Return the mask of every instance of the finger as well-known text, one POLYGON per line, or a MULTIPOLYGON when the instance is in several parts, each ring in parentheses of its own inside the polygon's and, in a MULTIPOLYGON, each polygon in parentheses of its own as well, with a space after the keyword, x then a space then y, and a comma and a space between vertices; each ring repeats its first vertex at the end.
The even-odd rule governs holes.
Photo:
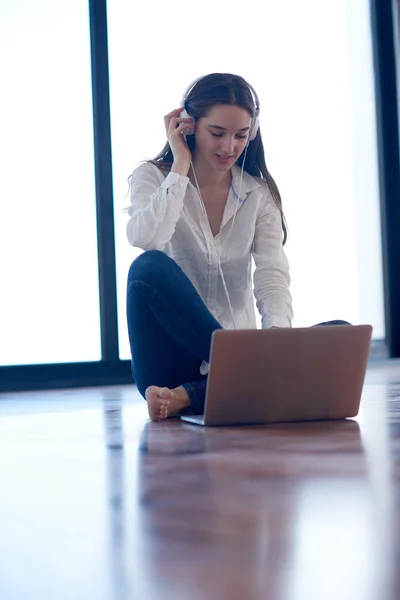
POLYGON ((175 109, 169 113, 163 118, 166 119, 167 119, 172 117, 176 115, 179 115, 184 109, 183 107, 179 107, 181 108, 175 109))
MULTIPOLYGON (((182 123, 187 123, 185 124, 191 123, 191 126, 194 127, 194 123, 193 119, 189 118, 172 117, 172 118, 165 122, 165 126, 167 135, 168 137, 172 134, 174 130, 176 130, 178 125, 182 123)), ((180 133, 182 133, 182 129, 179 129, 180 133)))
POLYGON ((181 123, 193 123, 193 119, 191 118, 172 118, 170 122, 170 127, 171 125, 175 125, 175 126, 181 123))
POLYGON ((176 132, 180 133, 186 129, 194 129, 194 124, 191 120, 191 122, 182 122, 180 123, 176 126, 170 126, 169 131, 169 135, 171 135, 175 133, 176 132))
POLYGON ((164 117, 164 122, 167 127, 169 123, 170 123, 172 119, 177 118, 179 118, 182 111, 180 110, 181 111, 176 110, 178 111, 172 111, 174 112, 170 113, 164 117))

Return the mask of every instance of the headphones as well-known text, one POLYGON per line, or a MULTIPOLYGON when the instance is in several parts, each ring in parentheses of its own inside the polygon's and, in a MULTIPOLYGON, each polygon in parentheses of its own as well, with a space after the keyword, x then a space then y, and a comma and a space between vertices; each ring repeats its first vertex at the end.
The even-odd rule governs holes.
MULTIPOLYGON (((252 86, 247 82, 246 83, 251 94, 254 102, 255 112, 256 116, 252 118, 252 120, 249 135, 249 142, 253 141, 256 137, 260 126, 259 121, 260 105, 259 100, 257 94, 252 86)), ((189 85, 184 94, 181 101, 180 106, 182 107, 182 111, 180 115, 181 118, 192 118, 194 122, 194 119, 187 112, 185 108, 185 104, 188 96, 190 93, 200 80, 206 76, 201 76, 196 79, 189 85)), ((189 129, 185 130, 184 135, 193 135, 195 131, 193 127, 189 129)))

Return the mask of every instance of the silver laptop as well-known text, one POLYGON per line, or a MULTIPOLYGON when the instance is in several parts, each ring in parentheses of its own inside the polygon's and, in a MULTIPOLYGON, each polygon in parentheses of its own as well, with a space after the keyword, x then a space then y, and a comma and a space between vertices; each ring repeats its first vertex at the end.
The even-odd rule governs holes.
POLYGON ((290 421, 326 420, 353 417, 358 414, 371 343, 372 329, 371 325, 332 325, 324 327, 257 330, 216 330, 213 335, 204 415, 198 416, 185 415, 180 418, 188 422, 203 425, 217 425, 262 424, 290 421))

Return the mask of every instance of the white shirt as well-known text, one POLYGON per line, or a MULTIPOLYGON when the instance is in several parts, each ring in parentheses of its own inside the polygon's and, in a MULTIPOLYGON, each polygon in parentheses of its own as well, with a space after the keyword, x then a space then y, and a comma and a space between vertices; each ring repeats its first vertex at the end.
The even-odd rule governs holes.
POLYGON ((232 182, 223 216, 220 233, 214 238, 197 190, 187 177, 172 172, 166 176, 152 163, 143 163, 132 173, 130 193, 129 221, 127 225, 127 235, 129 243, 144 250, 161 250, 176 261, 192 283, 209 310, 224 328, 256 328, 252 283, 252 256, 256 266, 254 273, 254 293, 258 309, 262 317, 262 327, 290 327, 293 315, 288 262, 283 249, 281 220, 280 213, 274 202, 266 182, 260 178, 252 177, 244 170, 239 203, 237 199, 239 193, 241 169, 235 165, 232 169, 232 182))

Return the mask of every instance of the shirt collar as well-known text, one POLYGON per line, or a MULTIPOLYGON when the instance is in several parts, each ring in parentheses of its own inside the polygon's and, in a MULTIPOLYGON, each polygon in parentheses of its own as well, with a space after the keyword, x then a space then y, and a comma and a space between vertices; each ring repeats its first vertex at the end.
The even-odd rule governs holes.
POLYGON ((261 186, 261 184, 253 177, 243 170, 242 184, 241 181, 241 167, 234 165, 231 170, 232 174, 232 184, 228 196, 221 225, 221 229, 234 215, 241 207, 246 200, 247 194, 261 186), (240 191, 240 200, 238 200, 239 193, 240 191))
POLYGON ((232 183, 235 191, 238 196, 240 190, 240 197, 241 201, 245 200, 247 194, 261 186, 257 179, 250 175, 243 169, 243 176, 241 185, 240 186, 242 168, 236 165, 234 165, 231 170, 232 174, 232 183))

